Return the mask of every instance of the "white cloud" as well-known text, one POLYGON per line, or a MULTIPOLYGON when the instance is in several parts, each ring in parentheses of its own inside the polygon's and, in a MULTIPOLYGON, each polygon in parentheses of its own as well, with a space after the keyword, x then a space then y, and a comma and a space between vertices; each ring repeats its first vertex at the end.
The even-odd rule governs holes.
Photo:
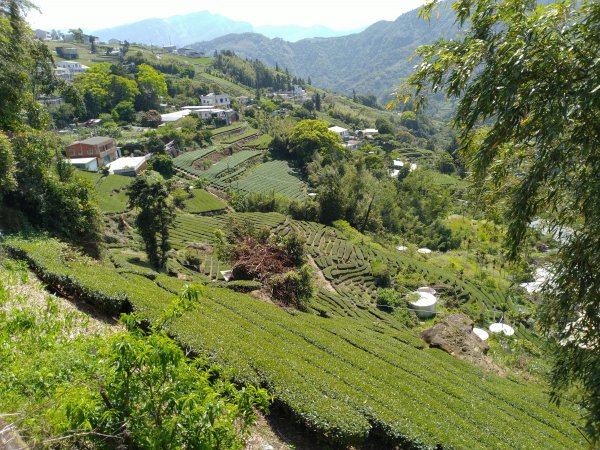
POLYGON ((419 6, 424 0, 391 1, 387 0, 372 0, 368 2, 352 2, 345 0, 306 0, 294 1, 256 0, 252 1, 236 0, 171 0, 167 1, 111 0, 94 1, 86 0, 34 0, 42 12, 31 11, 28 16, 29 23, 35 28, 52 29, 50 28, 64 29, 80 27, 89 30, 115 26, 148 18, 166 17, 207 10, 213 13, 218 13, 235 20, 249 22, 255 26, 266 25, 282 25, 295 24, 308 26, 317 24, 340 30, 345 30, 367 26, 379 20, 393 20, 403 13, 419 6))

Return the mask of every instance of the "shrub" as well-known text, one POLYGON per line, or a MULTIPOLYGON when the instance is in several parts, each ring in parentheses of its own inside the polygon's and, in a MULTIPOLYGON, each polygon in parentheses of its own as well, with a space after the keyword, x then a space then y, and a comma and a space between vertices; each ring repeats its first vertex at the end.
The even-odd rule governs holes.
POLYGON ((381 288, 377 290, 377 304, 385 306, 396 307, 405 304, 401 297, 399 293, 393 289, 387 288, 381 288))
POLYGON ((392 274, 390 269, 387 264, 379 260, 375 260, 371 262, 372 275, 374 279, 376 286, 385 288, 391 286, 392 282, 392 274))
POLYGON ((304 265, 296 270, 292 270, 285 273, 273 276, 269 281, 271 288, 273 298, 280 301, 286 305, 292 306, 302 310, 306 310, 310 299, 314 296, 315 287, 311 268, 307 265, 304 265))

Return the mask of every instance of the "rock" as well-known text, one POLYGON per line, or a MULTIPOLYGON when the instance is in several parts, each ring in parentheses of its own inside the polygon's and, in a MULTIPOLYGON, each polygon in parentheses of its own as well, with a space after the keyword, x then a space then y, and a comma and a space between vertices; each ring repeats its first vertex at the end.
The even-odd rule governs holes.
POLYGON ((439 348, 453 355, 459 356, 464 359, 473 360, 481 359, 487 352, 489 348, 488 344, 479 338, 473 331, 473 321, 464 314, 457 314, 455 315, 449 315, 432 327, 422 332, 421 336, 432 348, 439 348))

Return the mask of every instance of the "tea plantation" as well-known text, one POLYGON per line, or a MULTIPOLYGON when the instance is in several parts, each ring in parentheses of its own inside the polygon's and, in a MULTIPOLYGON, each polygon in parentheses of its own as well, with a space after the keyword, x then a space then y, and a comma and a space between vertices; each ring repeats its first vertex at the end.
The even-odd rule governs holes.
MULTIPOLYGON (((251 382, 267 387, 283 407, 309 427, 328 437, 332 442, 345 445, 358 444, 368 437, 377 437, 388 446, 398 445, 404 448, 544 448, 550 449, 582 448, 585 444, 576 426, 579 416, 571 405, 565 404, 559 409, 550 404, 544 388, 515 377, 498 377, 438 350, 425 348, 422 342, 412 331, 403 329, 374 315, 325 318, 315 314, 290 311, 230 290, 209 287, 194 310, 188 312, 170 326, 170 332, 184 345, 231 370, 232 377, 239 382, 251 382)), ((175 297, 174 293, 184 282, 173 278, 165 282, 166 275, 121 273, 108 263, 97 262, 81 256, 64 244, 45 238, 23 240, 9 237, 2 244, 12 255, 26 260, 44 282, 59 292, 85 300, 111 313, 134 309, 152 321, 175 297)), ((311 238, 310 246, 328 248, 332 264, 346 257, 358 257, 359 252, 371 251, 344 241, 335 230, 305 223, 297 223, 311 238)), ((198 239, 209 237, 210 225, 223 225, 224 218, 215 218, 179 217, 179 228, 195 232, 198 239)), ((281 215, 266 215, 262 222, 274 229, 285 228, 281 215)), ((331 295, 331 302, 343 302, 344 297, 331 295)), ((413 264, 411 259, 397 263, 413 264)))
POLYGON ((261 164, 255 168, 246 176, 238 180, 233 184, 234 188, 247 193, 273 193, 285 196, 294 199, 301 199, 305 197, 305 185, 301 180, 297 170, 293 169, 287 161, 280 161, 276 160, 261 164))

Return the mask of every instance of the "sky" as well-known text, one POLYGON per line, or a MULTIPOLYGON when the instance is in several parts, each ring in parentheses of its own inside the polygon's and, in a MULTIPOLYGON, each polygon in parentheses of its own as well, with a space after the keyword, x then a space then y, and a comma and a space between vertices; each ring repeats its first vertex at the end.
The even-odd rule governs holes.
POLYGON ((87 31, 129 23, 148 18, 162 18, 207 10, 238 21, 246 21, 255 26, 272 25, 323 25, 336 30, 350 30, 365 27, 379 20, 394 20, 400 15, 423 4, 425 0, 371 0, 367 1, 337 0, 165 0, 158 1, 153 0, 32 0, 40 9, 42 14, 31 11, 27 18, 32 27, 48 30, 57 29, 81 28, 87 31))

